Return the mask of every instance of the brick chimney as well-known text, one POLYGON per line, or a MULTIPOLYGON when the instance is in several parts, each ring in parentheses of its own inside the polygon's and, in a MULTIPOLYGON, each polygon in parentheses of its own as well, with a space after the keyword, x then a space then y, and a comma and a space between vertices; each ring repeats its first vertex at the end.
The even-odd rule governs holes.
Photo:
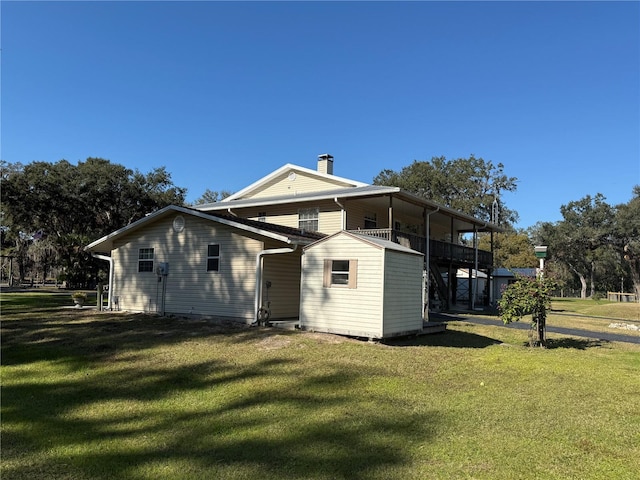
POLYGON ((333 175, 333 156, 329 154, 322 154, 318 156, 318 166, 317 168, 318 172, 326 174, 333 175))

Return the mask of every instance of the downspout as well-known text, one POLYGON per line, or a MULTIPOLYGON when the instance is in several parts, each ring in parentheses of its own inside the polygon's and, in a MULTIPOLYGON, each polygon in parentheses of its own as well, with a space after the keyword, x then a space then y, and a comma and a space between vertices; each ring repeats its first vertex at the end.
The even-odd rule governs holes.
POLYGON ((113 289, 114 267, 114 260, 112 257, 95 253, 91 253, 92 257, 98 259, 110 262, 109 263, 109 267, 108 288, 108 303, 107 307, 110 312, 112 309, 112 299, 113 289))
POLYGON ((341 209, 341 230, 346 230, 346 211, 344 206, 338 201, 338 197, 334 197, 334 201, 338 207, 339 206, 341 209))
POLYGON ((388 225, 390 233, 390 236, 388 240, 395 242, 394 228, 393 221, 393 197, 390 193, 389 197, 388 218, 388 225))
POLYGON ((426 297, 423 303, 424 307, 423 318, 427 321, 429 321, 429 305, 430 283, 430 216, 434 214, 440 210, 439 205, 436 210, 427 213, 425 209, 425 230, 426 238, 425 247, 426 269, 426 297))
POLYGON ((256 256, 256 281, 254 305, 254 311, 255 317, 252 324, 258 323, 258 313, 261 307, 262 291, 262 257, 266 255, 291 253, 297 250, 298 245, 296 244, 289 248, 266 249, 259 252, 256 256))
POLYGON ((228 207, 227 210, 227 212, 231 215, 235 217, 239 216, 233 212, 231 208, 233 207, 228 207))
POLYGON ((489 270, 488 283, 489 281, 489 306, 493 305, 494 301, 494 281, 493 276, 495 263, 494 232, 495 231, 491 230, 490 247, 491 245, 491 261, 492 259, 491 267, 489 270))

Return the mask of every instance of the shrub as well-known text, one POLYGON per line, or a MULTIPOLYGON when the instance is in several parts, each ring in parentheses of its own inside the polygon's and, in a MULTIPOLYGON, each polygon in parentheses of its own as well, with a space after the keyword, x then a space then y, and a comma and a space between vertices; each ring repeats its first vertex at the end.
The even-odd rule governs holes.
POLYGON ((523 316, 532 315, 532 321, 531 328, 536 330, 536 338, 530 337, 530 344, 533 345, 545 346, 545 334, 546 312, 551 306, 551 295, 556 286, 555 282, 545 279, 536 279, 520 276, 515 282, 507 287, 498 303, 501 318, 505 324, 520 320, 523 316))

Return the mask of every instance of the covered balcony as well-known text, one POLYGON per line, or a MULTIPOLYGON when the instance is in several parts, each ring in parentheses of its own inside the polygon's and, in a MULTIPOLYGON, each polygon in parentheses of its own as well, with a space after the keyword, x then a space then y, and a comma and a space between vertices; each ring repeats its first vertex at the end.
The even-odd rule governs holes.
MULTIPOLYGON (((429 245, 429 252, 432 260, 450 262, 461 265, 474 266, 476 262, 476 249, 461 245, 434 240, 430 240, 429 245)), ((425 254, 426 252, 426 238, 422 236, 402 232, 394 229, 363 229, 351 231, 354 233, 380 238, 394 242, 425 254)), ((479 268, 491 268, 493 264, 493 256, 491 252, 477 249, 477 261, 479 268)))

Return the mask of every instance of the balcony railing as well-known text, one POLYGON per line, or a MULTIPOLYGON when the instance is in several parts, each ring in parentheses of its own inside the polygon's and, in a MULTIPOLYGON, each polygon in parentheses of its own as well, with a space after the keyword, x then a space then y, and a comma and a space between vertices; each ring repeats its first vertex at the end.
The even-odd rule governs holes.
MULTIPOLYGON (((470 265, 475 264, 475 251, 473 248, 455 244, 433 240, 430 240, 430 254, 432 258, 455 261, 470 265)), ((365 229, 352 232, 356 233, 371 236, 388 240, 394 242, 425 254, 426 252, 426 247, 425 237, 397 231, 392 229, 365 229)), ((493 263, 493 258, 492 253, 482 250, 478 250, 478 265, 484 267, 490 267, 493 263)))

